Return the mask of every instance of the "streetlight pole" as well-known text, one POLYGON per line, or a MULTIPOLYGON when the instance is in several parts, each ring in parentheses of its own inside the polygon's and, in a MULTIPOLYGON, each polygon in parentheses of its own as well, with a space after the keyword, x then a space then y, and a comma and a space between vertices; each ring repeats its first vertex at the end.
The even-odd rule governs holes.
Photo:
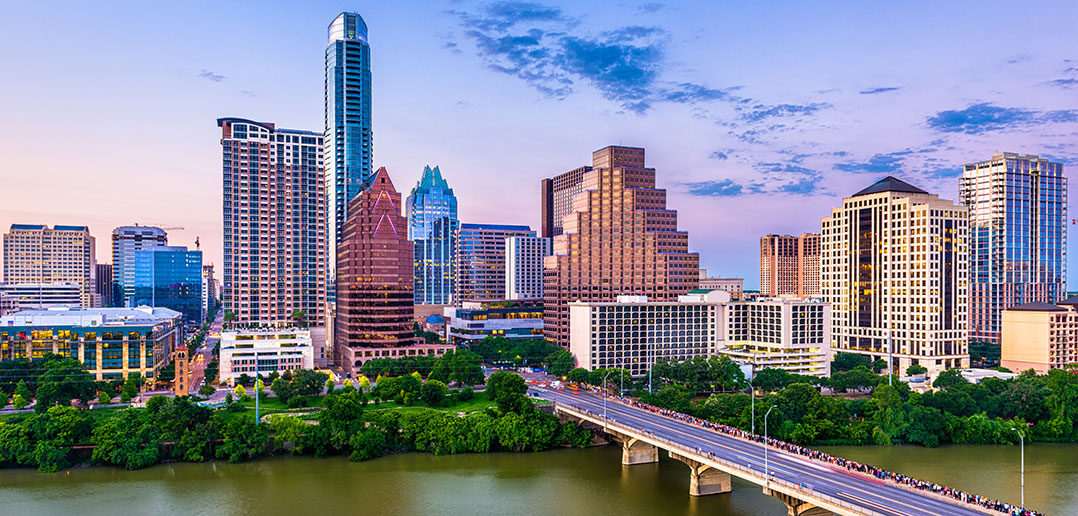
MULTIPOLYGON (((655 356, 654 349, 655 343, 651 341, 650 352, 651 350, 650 357, 649 369, 648 380, 648 392, 651 393, 653 392, 652 387, 652 371, 655 364, 655 356)), ((653 338, 648 340, 654 340, 653 338)))
POLYGON ((751 433, 755 436, 755 394, 754 385, 755 365, 750 363, 750 380, 749 378, 750 386, 751 408, 751 433))
POLYGON ((764 447, 765 469, 764 473, 765 475, 765 489, 769 490, 769 484, 770 476, 769 472, 768 451, 769 446, 767 442, 768 431, 767 428, 768 417, 771 412, 777 405, 772 405, 765 414, 764 425, 764 447))
POLYGON ((607 395, 605 386, 607 378, 613 371, 608 369, 608 372, 604 375, 602 383, 603 397, 603 412, 604 426, 604 430, 606 430, 608 425, 607 422, 607 395))
POLYGON ((256 373, 255 380, 256 380, 254 388, 255 392, 256 404, 256 412, 255 425, 257 426, 259 422, 259 417, 260 399, 261 395, 258 388, 259 376, 258 352, 254 350, 255 372, 256 373))
POLYGON ((1021 448, 1021 506, 1025 508, 1024 489, 1024 435, 1021 431, 1016 428, 1011 428, 1020 436, 1021 448))
POLYGON ((889 328, 887 331, 888 343, 888 374, 889 386, 893 386, 893 345, 892 332, 889 328))

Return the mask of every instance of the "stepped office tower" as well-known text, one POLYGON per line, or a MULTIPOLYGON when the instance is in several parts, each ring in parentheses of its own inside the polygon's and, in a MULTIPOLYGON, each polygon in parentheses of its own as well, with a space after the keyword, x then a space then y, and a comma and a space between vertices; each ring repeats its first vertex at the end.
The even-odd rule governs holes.
POLYGON ((507 240, 512 237, 534 237, 535 233, 530 227, 517 225, 481 224, 463 223, 460 227, 457 237, 457 242, 454 297, 455 301, 474 300, 478 301, 505 300, 510 298, 506 290, 506 262, 507 240))
POLYGON ((789 235, 768 235, 760 239, 760 293, 766 296, 793 295, 800 297, 818 296, 820 292, 819 278, 820 274, 820 234, 804 233, 797 237, 789 235))
MULTIPOLYGON (((304 312, 310 325, 320 327, 325 315, 326 234, 324 174, 322 164, 323 136, 317 132, 277 129, 273 124, 237 118, 222 118, 217 121, 222 130, 224 257, 222 295, 223 310, 233 312, 239 325, 292 326, 295 310, 304 312)), ((321 331, 312 328, 312 337, 319 352, 325 339, 321 331)))
MULTIPOLYGON (((655 169, 644 167, 644 149, 612 146, 593 152, 593 169, 584 173, 581 192, 572 197, 572 212, 563 219, 564 232, 553 239, 553 255, 544 258, 544 334, 548 340, 564 347, 569 345, 569 302, 613 301, 620 295, 646 296, 653 301, 673 301, 696 287, 699 277, 699 255, 688 252, 688 234, 677 229, 677 211, 666 209, 666 190, 655 188, 655 169)), ((635 349, 649 345, 635 338, 623 344, 635 349)))
POLYGON ((414 292, 416 304, 450 304, 454 290, 456 235, 459 225, 457 214, 457 202, 453 191, 442 177, 438 167, 431 168, 427 165, 420 180, 412 190, 407 199, 408 220, 408 238, 414 243, 414 292))
POLYGON ((96 276, 95 240, 90 234, 87 226, 67 226, 59 225, 52 228, 39 224, 12 224, 9 232, 3 235, 4 274, 3 281, 9 284, 34 284, 73 283, 78 285, 80 290, 80 302, 83 307, 94 307, 99 301, 95 291, 94 280, 96 276))
POLYGON ((135 295, 135 274, 134 267, 135 253, 140 250, 151 247, 167 245, 167 233, 163 229, 147 226, 123 226, 113 229, 112 236, 113 290, 112 300, 116 306, 137 306, 132 299, 135 295))
POLYGON ((401 212, 401 195, 395 189, 385 168, 379 168, 372 184, 349 203, 349 217, 344 226, 337 257, 338 283, 337 314, 334 335, 335 362, 350 374, 357 375, 363 362, 372 358, 405 356, 416 342, 412 325, 413 309, 413 248, 407 237, 405 229, 406 221, 401 212))
POLYGON ((925 366, 934 374, 947 368, 968 367, 967 341, 968 329, 967 309, 969 272, 968 229, 967 209, 892 177, 887 177, 843 200, 842 205, 821 221, 822 296, 832 307, 832 347, 836 351, 864 354, 874 359, 888 359, 889 349, 893 351, 895 373, 900 374, 913 364, 925 366))
POLYGON ((965 165, 961 182, 960 199, 969 208, 971 245, 970 310, 970 340, 1000 343, 1001 331, 1001 311, 1013 306, 1035 302, 1053 304, 1066 297, 1067 253, 1067 181, 1063 173, 1063 165, 1035 156, 1010 153, 997 153, 990 160, 965 165))
POLYGON ((373 150, 372 139, 370 49, 367 39, 367 25, 358 13, 340 13, 328 27, 328 42, 325 53, 325 78, 324 87, 325 131, 324 138, 326 214, 328 226, 328 279, 332 297, 333 284, 335 277, 335 251, 344 222, 347 218, 349 201, 357 195, 373 175, 373 150))

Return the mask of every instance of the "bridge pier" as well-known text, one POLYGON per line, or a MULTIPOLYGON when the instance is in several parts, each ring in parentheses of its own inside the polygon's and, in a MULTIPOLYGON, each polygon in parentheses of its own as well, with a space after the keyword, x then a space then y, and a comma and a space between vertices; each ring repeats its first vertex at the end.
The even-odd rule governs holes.
POLYGON ((672 451, 668 451, 670 457, 684 463, 690 467, 690 478, 689 495, 694 496, 704 496, 731 492, 732 486, 730 474, 694 460, 677 454, 672 451))
POLYGON ((764 488, 763 492, 772 496, 780 500, 787 505, 788 511, 788 516, 832 516, 832 512, 809 503, 787 494, 764 488))
POLYGON ((658 448, 650 444, 635 438, 624 438, 622 441, 623 454, 622 465, 632 465, 658 462, 658 448))

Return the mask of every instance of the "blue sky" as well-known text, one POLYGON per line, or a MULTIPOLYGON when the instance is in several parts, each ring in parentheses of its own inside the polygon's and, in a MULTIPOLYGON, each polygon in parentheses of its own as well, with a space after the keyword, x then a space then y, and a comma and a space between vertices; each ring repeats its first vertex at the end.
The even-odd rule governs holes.
POLYGON ((763 234, 818 231, 820 219, 845 196, 889 173, 954 200, 960 165, 1006 151, 1046 155, 1075 166, 1078 129, 1078 3, 1044 2, 1020 6, 1001 2, 468 2, 321 2, 57 3, 38 1, 0 4, 1 81, 0 170, 6 195, 0 207, 0 223, 89 224, 98 240, 99 256, 108 261, 108 235, 114 226, 136 222, 187 227, 170 234, 171 243, 190 246, 198 235, 209 260, 221 264, 219 116, 239 116, 277 123, 280 128, 323 129, 323 55, 328 22, 341 10, 358 11, 369 24, 372 49, 375 160, 406 194, 426 164, 439 166, 459 197, 461 221, 539 224, 539 180, 589 162, 591 151, 609 144, 642 145, 703 264, 713 275, 744 276, 747 288, 758 285, 758 238, 763 234))

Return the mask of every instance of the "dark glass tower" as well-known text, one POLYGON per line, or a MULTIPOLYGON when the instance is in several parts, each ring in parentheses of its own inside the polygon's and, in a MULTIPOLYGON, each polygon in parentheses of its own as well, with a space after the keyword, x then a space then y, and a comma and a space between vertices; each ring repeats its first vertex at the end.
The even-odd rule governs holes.
MULTIPOLYGON (((343 224, 348 217, 348 204, 373 178, 372 161, 371 87, 370 48, 367 39, 367 25, 358 13, 340 13, 328 27, 328 43, 325 55, 325 171, 329 257, 335 257, 337 244, 341 238, 343 224)), ((334 299, 335 260, 329 259, 329 296, 334 299)))

